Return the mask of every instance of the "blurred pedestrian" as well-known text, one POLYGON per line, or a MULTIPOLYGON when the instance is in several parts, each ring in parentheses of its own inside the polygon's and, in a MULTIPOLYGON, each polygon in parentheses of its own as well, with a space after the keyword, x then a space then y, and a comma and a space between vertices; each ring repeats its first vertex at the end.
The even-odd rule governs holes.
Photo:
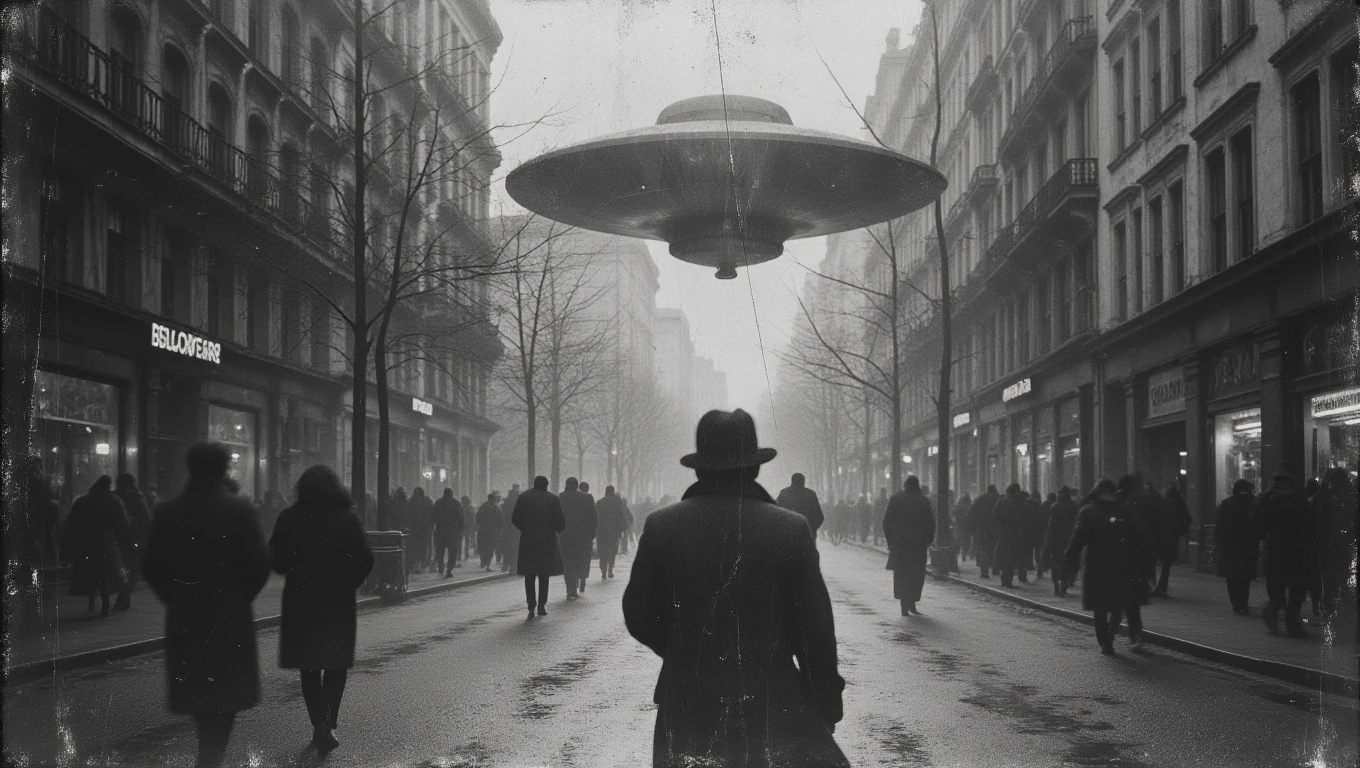
POLYGON ((1041 546, 1043 531, 1043 519, 1042 506, 1036 491, 1025 493, 1021 514, 1022 538, 1019 561, 1019 580, 1023 583, 1029 583, 1028 572, 1032 569, 1036 569, 1036 582, 1038 578, 1036 556, 1041 546))
POLYGON ((281 512, 269 543, 273 571, 285 576, 279 639, 280 668, 300 670, 302 692, 313 731, 311 745, 324 754, 340 745, 335 733, 348 670, 354 663, 356 636, 356 592, 372 570, 374 559, 358 517, 353 514, 351 497, 331 468, 319 464, 304 471, 296 485, 296 503, 281 512))
POLYGON ((987 490, 974 501, 968 516, 968 525, 971 536, 973 549, 982 580, 989 579, 992 570, 995 538, 991 523, 993 511, 1000 498, 995 485, 988 485, 987 490))
POLYGON ((1084 500, 1064 556, 1066 570, 1070 579, 1080 567, 1083 576, 1082 587, 1083 609, 1093 611, 1097 639, 1103 654, 1114 654, 1114 640, 1123 616, 1127 614, 1130 645, 1135 650, 1141 649, 1143 642, 1141 612, 1148 590, 1148 572, 1146 566, 1148 544, 1143 528, 1135 519, 1129 505, 1122 503, 1115 482, 1103 478, 1084 500))
POLYGON ((1064 485, 1058 491, 1045 528, 1043 551, 1041 558, 1050 570, 1050 574, 1055 596, 1066 596, 1069 586, 1069 575, 1064 567, 1065 550, 1076 522, 1078 510, 1073 498, 1072 488, 1064 485))
POLYGON ((1160 576, 1153 594, 1160 597, 1169 597, 1169 578, 1171 567, 1179 557, 1180 539, 1189 532, 1192 522, 1188 506, 1177 483, 1173 483, 1168 486, 1161 505, 1162 514, 1159 529, 1160 538, 1156 543, 1158 560, 1160 565, 1160 576))
POLYGON ((219 443, 197 443, 186 452, 189 478, 181 495, 157 507, 143 563, 143 577, 166 606, 165 635, 169 708, 173 712, 193 715, 198 731, 197 768, 215 768, 221 764, 237 712, 253 707, 259 700, 259 674, 255 631, 251 603, 269 578, 270 556, 258 518, 245 500, 227 493, 223 481, 231 461, 225 447, 219 443))
MULTIPOLYGON (((1047 526, 1051 516, 1053 507, 1056 503, 1058 498, 1057 493, 1049 492, 1044 500, 1039 506, 1039 516, 1034 522, 1036 526, 1033 537, 1033 552, 1036 569, 1036 582, 1042 579, 1043 575, 1051 567, 1044 556, 1047 526)), ((1037 499, 1037 493, 1032 496, 1037 499)))
POLYGON ((568 601, 578 600, 579 593, 584 592, 586 579, 590 571, 591 549, 598 524, 594 500, 579 490, 577 477, 568 477, 562 492, 558 497, 565 524, 559 539, 567 596, 568 601))
POLYGON ((476 516, 478 507, 472 503, 471 497, 464 495, 460 499, 460 503, 463 525, 462 558, 465 562, 470 560, 473 554, 477 553, 476 540, 475 536, 477 531, 476 516))
POLYGON ((160 502, 157 483, 152 482, 145 485, 145 498, 149 513, 154 514, 155 508, 160 502))
POLYGON ((548 479, 543 476, 536 476, 532 488, 518 496, 512 515, 512 525, 520 532, 516 573, 524 577, 526 598, 530 619, 534 616, 536 607, 538 616, 545 616, 550 576, 563 574, 563 561, 559 547, 559 536, 567 527, 559 497, 548 490, 548 479))
POLYGON ((1284 608, 1287 636, 1301 638, 1308 637, 1302 626, 1300 614, 1311 568, 1315 567, 1317 557, 1315 523, 1306 498, 1298 487, 1295 470, 1290 464, 1282 463, 1274 476, 1270 487, 1257 498, 1252 514, 1254 527, 1266 545, 1266 583, 1268 601, 1261 617, 1273 635, 1278 632, 1278 613, 1284 608))
MULTIPOLYGON (((970 493, 964 492, 959 497, 952 510, 952 516, 953 530, 955 531, 961 560, 965 559, 971 554, 971 531, 968 525, 968 513, 972 504, 970 493)), ((875 537, 875 545, 878 539, 875 537)))
POLYGON ((266 535, 271 535, 278 518, 282 511, 287 505, 286 498, 277 490, 272 488, 265 492, 260 512, 261 523, 266 535))
POLYGON ((512 522, 514 508, 520 495, 519 487, 517 483, 511 489, 503 501, 499 501, 501 516, 501 524, 499 530, 499 537, 496 541, 496 556, 502 563, 502 572, 517 572, 517 564, 519 549, 520 531, 512 522))
POLYGON ((88 596, 87 613, 95 615, 95 597, 99 597, 102 603, 99 615, 104 618, 110 615, 110 593, 117 590, 120 607, 130 603, 123 557, 129 537, 129 522, 121 501, 112 491, 112 479, 107 475, 101 475, 88 492, 73 502, 66 524, 61 546, 62 559, 71 564, 70 594, 88 596))
POLYGON ((778 506, 756 480, 761 465, 776 457, 774 449, 758 447, 754 422, 744 411, 709 411, 700 420, 696 435, 697 451, 680 460, 698 476, 679 503, 659 510, 647 518, 622 604, 629 633, 663 659, 654 697, 657 708, 652 764, 658 768, 689 766, 820 766, 849 766, 831 734, 842 717, 843 680, 838 673, 833 613, 806 518, 778 506))
MULTIPOLYGON (((410 526, 407 511, 409 499, 404 487, 399 487, 389 497, 386 511, 386 529, 410 533, 410 526)), ((411 567, 408 560, 408 569, 411 567)))
POLYGON ((1259 539, 1251 517, 1255 502, 1254 485, 1244 478, 1234 482, 1231 495, 1221 501, 1215 515, 1214 542, 1215 571, 1218 576, 1225 577, 1230 604, 1235 614, 1250 616, 1250 583, 1256 578, 1259 552, 1259 539))
POLYGON ((453 489, 445 488, 442 497, 434 502, 431 512, 431 519, 434 548, 433 562, 437 573, 442 573, 445 578, 451 577, 452 569, 461 567, 460 561, 464 524, 461 506, 455 497, 453 489))
POLYGON ((1025 495, 1018 483, 1012 483, 1007 487, 1006 494, 996 503, 992 513, 990 528, 994 542, 993 551, 993 563, 1000 576, 1002 587, 1014 587, 1013 581, 1017 570, 1022 570, 1025 556, 1025 550, 1028 543, 1028 532, 1025 521, 1025 495))
POLYGON ((801 473, 793 473, 790 486, 780 491, 776 502, 779 506, 802 515, 809 526, 815 541, 818 531, 823 525, 825 518, 816 492, 806 487, 805 482, 805 476, 801 473))
POLYGON ((631 534, 635 523, 635 517, 633 512, 629 505, 627 498, 620 495, 619 499, 623 516, 623 524, 626 535, 620 536, 621 550, 625 555, 628 551, 628 538, 631 534))
POLYGON ((837 545, 847 540, 853 523, 851 506, 846 499, 839 499, 833 507, 832 518, 832 527, 833 543, 837 545))
POLYGON ((492 492, 478 510, 476 517, 477 543, 477 552, 479 556, 482 570, 490 572, 496 550, 497 544, 501 539, 503 521, 502 514, 496 493, 492 492))
POLYGON ((150 533, 151 518, 145 497, 138 487, 135 475, 125 472, 119 475, 116 483, 115 494, 123 505, 128 521, 127 533, 122 542, 122 561, 125 566, 127 581, 126 591, 120 596, 115 608, 125 609, 130 608, 130 595, 140 578, 140 561, 145 548, 146 540, 150 533))
POLYGON ((430 559, 432 551, 432 512, 433 504, 422 487, 417 486, 412 491, 407 505, 410 533, 410 555, 416 573, 422 573, 430 567, 430 559))
POLYGON ((867 494, 860 494, 854 509, 855 523, 852 536, 862 543, 867 542, 871 525, 872 507, 867 494))
POLYGON ((921 598, 928 558, 928 549, 934 538, 936 525, 932 503, 922 492, 916 475, 909 475, 904 482, 904 489, 891 497, 881 525, 890 550, 886 568, 893 571, 893 597, 899 601, 902 615, 921 614, 916 605, 921 598))
POLYGON ((625 529, 626 521, 621 500, 615 493, 616 489, 612 485, 606 487, 605 496, 599 500, 596 508, 598 523, 596 534, 596 543, 599 556, 601 579, 614 578, 613 569, 621 537, 625 529))
POLYGON ((886 511, 889 500, 886 488, 880 487, 878 496, 874 500, 873 508, 871 516, 871 532, 873 545, 877 547, 882 539, 882 533, 881 522, 886 511))

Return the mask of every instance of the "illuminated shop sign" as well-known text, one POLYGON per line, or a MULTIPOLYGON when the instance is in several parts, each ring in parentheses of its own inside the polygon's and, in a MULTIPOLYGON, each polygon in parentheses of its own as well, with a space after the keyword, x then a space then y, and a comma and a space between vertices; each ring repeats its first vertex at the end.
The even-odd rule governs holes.
POLYGON ((952 424, 955 429, 968 425, 971 421, 971 416, 970 412, 963 412, 953 416, 952 424))
POLYGON ((415 397, 412 397, 412 410, 427 416, 431 416, 433 413, 433 404, 415 397))
POLYGON ((1030 393, 1032 389, 1032 382, 1030 378, 1024 378, 1005 388, 1002 396, 1003 402, 1007 402, 1021 396, 1030 393))
POLYGON ((151 345, 156 348, 217 364, 221 364, 221 344, 185 331, 175 330, 153 322, 151 326, 151 345))
POLYGON ((1185 411, 1185 398, 1184 375, 1181 367, 1150 375, 1147 382, 1148 418, 1154 418, 1185 411))

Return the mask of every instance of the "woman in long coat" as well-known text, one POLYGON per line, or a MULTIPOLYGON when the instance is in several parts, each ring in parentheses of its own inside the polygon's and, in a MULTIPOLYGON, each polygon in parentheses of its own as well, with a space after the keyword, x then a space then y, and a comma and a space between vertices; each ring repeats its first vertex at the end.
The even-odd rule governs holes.
POLYGON ((348 669, 353 666, 356 640, 356 593, 375 563, 358 517, 352 512, 352 499, 333 470, 321 464, 304 471, 297 484, 297 502, 280 513, 270 543, 273 570, 285 576, 279 648, 281 668, 300 670, 302 691, 313 730, 312 745, 322 752, 339 746, 334 734, 348 669))
POLYGON ((886 568, 894 572, 894 597, 900 601, 902 615, 920 614, 915 605, 921 598, 928 557, 928 549, 934 538, 936 523, 931 503, 921 491, 918 478, 913 475, 907 477, 903 489, 890 499, 881 525, 889 548, 889 558, 886 568))
POLYGON ((255 628, 250 604, 269 578, 270 557, 259 521, 247 500, 227 493, 224 480, 230 461, 226 448, 219 443, 199 443, 188 450, 186 460, 190 477, 182 494, 156 508, 142 568, 144 578, 166 606, 166 655, 169 710, 195 716, 199 736, 198 768, 220 766, 237 712, 254 706, 260 697, 255 628))
POLYGON ((993 536, 993 565, 1000 575, 1002 586, 1011 588, 1016 569, 1020 571, 1022 581, 1028 581, 1024 569, 1028 556, 1025 552, 1029 544, 1024 511, 1025 497, 1018 483, 1013 483, 1006 489, 1006 493, 996 504, 991 516, 990 528, 993 536))
POLYGON ((123 546, 129 535, 129 523, 122 503, 112 491, 112 479, 104 474, 97 479, 87 494, 75 500, 72 505, 61 544, 62 557, 72 565, 70 594, 88 596, 87 613, 95 614, 95 599, 98 595, 102 600, 101 618, 109 615, 110 591, 120 592, 120 605, 126 589, 126 575, 123 565, 123 546))
POLYGON ((1134 512, 1119 500, 1114 482, 1104 478, 1094 489, 1081 509, 1065 554, 1065 566, 1070 575, 1080 567, 1083 571, 1082 592, 1083 608, 1094 612, 1096 634, 1103 654, 1114 654, 1113 640, 1124 613, 1128 615, 1130 644, 1136 650, 1141 647, 1142 625, 1140 611, 1149 591, 1147 560, 1150 543, 1134 512))
POLYGON ((1231 495, 1220 502, 1215 515, 1215 569, 1218 576, 1225 577, 1230 603, 1234 612, 1240 615, 1250 615, 1249 600, 1251 583, 1257 576, 1257 565, 1259 549, 1259 538, 1252 524, 1251 515, 1255 502, 1254 486, 1249 480, 1239 479, 1233 485, 1231 495))
POLYGON ((520 532, 517 563, 517 573, 525 578, 525 589, 530 619, 534 616, 536 606, 538 616, 544 616, 550 576, 563 574, 564 570, 557 537, 565 528, 565 519, 558 497, 547 490, 548 480, 543 475, 534 479, 534 487, 521 494, 517 500, 512 515, 512 525, 520 532), (535 593, 535 580, 538 588, 535 593))
POLYGON ((1069 578, 1063 566, 1064 551, 1076 522, 1078 510, 1072 498, 1072 488, 1064 486, 1058 491, 1058 497, 1051 508, 1049 518, 1045 527, 1043 549, 1041 560, 1051 571, 1051 578, 1055 596, 1066 596, 1069 584, 1069 578))
POLYGON ((478 510, 475 521, 477 549, 482 569, 488 572, 492 571, 491 564, 501 535, 502 517, 497 500, 497 494, 492 492, 478 510))

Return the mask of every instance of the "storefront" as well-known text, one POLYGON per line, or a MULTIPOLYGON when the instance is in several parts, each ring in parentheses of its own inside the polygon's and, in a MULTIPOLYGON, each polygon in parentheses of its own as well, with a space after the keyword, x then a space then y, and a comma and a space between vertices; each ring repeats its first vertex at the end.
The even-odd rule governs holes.
POLYGON ((1264 425, 1260 392, 1260 359, 1258 342, 1252 340, 1233 344, 1207 355, 1205 367, 1207 394, 1206 412, 1209 425, 1209 474, 1212 498, 1226 498, 1237 480, 1244 479, 1253 483, 1258 490, 1262 489, 1264 425))
POLYGON ((1290 395, 1298 421, 1297 429, 1291 429, 1297 436, 1301 470, 1306 477, 1321 479, 1330 468, 1344 468, 1355 481, 1360 457, 1360 389, 1354 352, 1356 340, 1354 295, 1336 301, 1309 314, 1298 325, 1293 346, 1301 353, 1294 356, 1298 368, 1292 372, 1290 395))
POLYGON ((122 469, 123 435, 120 418, 125 392, 125 386, 42 370, 37 370, 35 386, 36 420, 33 446, 42 463, 42 471, 56 497, 65 509, 77 496, 86 493, 100 475, 116 476, 122 469))
POLYGON ((969 410, 952 415, 952 424, 954 435, 954 444, 951 465, 955 469, 952 487, 955 491, 956 499, 959 494, 967 493, 975 498, 980 491, 979 484, 981 480, 979 476, 979 429, 973 424, 973 415, 969 410))
POLYGON ((1137 464, 1147 481, 1163 491, 1174 483, 1184 494, 1187 470, 1186 395, 1184 366, 1178 365, 1149 374, 1143 379, 1143 418, 1141 426, 1140 454, 1137 464))

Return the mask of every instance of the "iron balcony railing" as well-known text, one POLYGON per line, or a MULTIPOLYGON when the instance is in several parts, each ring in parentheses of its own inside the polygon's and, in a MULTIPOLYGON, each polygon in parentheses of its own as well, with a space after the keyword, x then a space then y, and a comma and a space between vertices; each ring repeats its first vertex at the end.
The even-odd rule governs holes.
POLYGON ((966 96, 966 104, 971 109, 976 110, 986 94, 990 92, 996 81, 996 76, 992 57, 989 53, 982 61, 968 89, 966 96))
POLYGON ((229 142, 220 132, 202 125, 177 105, 174 100, 161 95, 136 76, 133 65, 120 57, 105 52, 47 8, 37 14, 37 30, 29 39, 36 64, 164 148, 224 184, 252 206, 260 208, 314 237, 317 217, 310 200, 279 180, 271 165, 263 158, 252 156, 229 142))
POLYGON ((985 274, 989 274, 1006 259, 1017 245, 1028 237, 1044 221, 1051 215, 1056 207, 1073 192, 1097 192, 1097 162, 1095 158, 1078 158, 1066 161, 1054 175, 1050 177, 1011 223, 999 229, 996 236, 979 265, 985 274))
POLYGON ((1064 25, 1062 32, 1039 64, 1023 94, 1018 99, 1012 112, 1011 120, 999 143, 1002 148, 1010 147, 1026 124, 1036 103, 1049 86, 1054 74, 1064 69, 1071 60, 1095 44, 1097 37, 1096 25, 1091 15, 1068 20, 1064 25))
POLYGON ((986 164, 976 167, 966 188, 952 204, 945 218, 947 225, 952 225, 958 216, 962 215, 978 194, 980 189, 985 184, 998 182, 997 165, 986 164))

